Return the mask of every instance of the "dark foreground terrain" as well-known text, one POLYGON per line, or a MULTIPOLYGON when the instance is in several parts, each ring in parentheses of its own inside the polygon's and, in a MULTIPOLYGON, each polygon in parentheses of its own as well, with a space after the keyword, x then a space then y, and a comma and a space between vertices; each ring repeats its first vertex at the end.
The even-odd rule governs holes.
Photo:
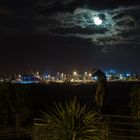
MULTIPOLYGON (((20 127, 28 127, 33 124, 33 119, 40 118, 41 113, 45 108, 45 106, 51 107, 55 101, 56 103, 60 102, 64 103, 67 100, 71 98, 76 97, 79 102, 83 105, 86 104, 91 109, 96 110, 94 98, 96 89, 96 83, 84 84, 58 84, 54 83, 46 84, 13 84, 8 83, 4 84, 1 84, 0 92, 1 104, 1 111, 2 113, 3 108, 11 114, 2 114, 1 112, 0 119, 0 129, 1 127, 0 135, 0 139, 7 138, 11 140, 16 139, 18 140, 22 138, 26 140, 31 139, 30 135, 20 135, 20 138, 16 138, 19 134, 20 127), (13 133, 13 128, 16 130, 13 133), (14 111, 12 114, 10 111, 14 111), (12 131, 11 128, 11 123, 12 125, 12 131), (22 119, 20 115, 22 114, 22 119), (11 109, 16 109, 14 110, 10 110, 11 109), (19 112, 20 114, 16 114, 19 112), (10 128, 10 133, 9 131, 10 128)), ((134 127, 134 121, 132 117, 128 117, 130 114, 130 106, 129 108, 130 99, 129 95, 133 86, 140 85, 140 82, 108 82, 107 86, 108 90, 108 94, 106 100, 106 110, 104 116, 108 116, 110 121, 108 123, 110 127, 110 140, 124 139, 129 140, 127 138, 136 140, 140 138, 138 129, 134 127), (122 132, 123 129, 123 134, 122 132)))
MULTIPOLYGON (((94 109, 95 107, 94 101, 94 97, 96 89, 96 84, 56 84, 53 83, 49 84, 37 84, 29 85, 31 90, 30 91, 31 98, 33 105, 33 109, 36 117, 36 115, 38 115, 41 110, 43 110, 46 105, 49 106, 50 106, 55 102, 63 102, 68 99, 74 97, 75 97, 79 100, 81 104, 86 104, 90 107, 94 109)), ((140 82, 108 82, 108 93, 106 101, 106 106, 107 114, 125 115, 129 115, 130 113, 129 103, 130 99, 129 98, 129 94, 131 90, 132 87, 137 84, 140 84, 140 82)))

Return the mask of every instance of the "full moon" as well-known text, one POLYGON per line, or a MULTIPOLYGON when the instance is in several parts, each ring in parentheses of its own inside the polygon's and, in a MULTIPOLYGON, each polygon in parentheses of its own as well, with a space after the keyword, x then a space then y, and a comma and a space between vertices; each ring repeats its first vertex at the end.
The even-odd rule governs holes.
POLYGON ((93 20, 96 25, 101 25, 102 24, 102 20, 98 17, 93 17, 93 20))

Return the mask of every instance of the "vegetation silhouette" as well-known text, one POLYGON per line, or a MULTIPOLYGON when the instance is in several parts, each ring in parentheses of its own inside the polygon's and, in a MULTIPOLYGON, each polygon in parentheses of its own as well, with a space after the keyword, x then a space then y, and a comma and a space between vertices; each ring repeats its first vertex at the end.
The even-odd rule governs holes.
POLYGON ((9 83, 1 83, 0 86, 0 117, 1 115, 0 119, 1 123, 3 119, 8 122, 8 117, 11 122, 17 121, 13 118, 13 114, 20 114, 20 121, 21 125, 26 125, 27 120, 28 120, 31 115, 32 111, 31 110, 31 101, 28 95, 29 89, 25 86, 27 85, 23 86, 9 83), (4 117, 2 116, 7 116, 7 118, 2 118, 4 117))
MULTIPOLYGON (((56 104, 56 102, 53 107, 48 108, 44 111, 42 113, 42 118, 41 120, 46 126, 44 130, 44 133, 42 134, 43 138, 41 137, 42 140, 98 140, 104 137, 105 136, 105 132, 104 129, 105 123, 103 122, 103 118, 98 114, 88 109, 86 105, 82 106, 80 104, 76 99, 75 97, 74 99, 66 101, 64 104, 60 103, 56 104)), ((38 135, 43 132, 41 128, 41 131, 37 131, 39 132, 35 137, 36 140, 40 138, 37 138, 38 135)))
POLYGON ((130 104, 129 104, 131 111, 132 115, 136 117, 140 117, 140 85, 135 85, 131 90, 130 94, 129 92, 130 98, 130 104))

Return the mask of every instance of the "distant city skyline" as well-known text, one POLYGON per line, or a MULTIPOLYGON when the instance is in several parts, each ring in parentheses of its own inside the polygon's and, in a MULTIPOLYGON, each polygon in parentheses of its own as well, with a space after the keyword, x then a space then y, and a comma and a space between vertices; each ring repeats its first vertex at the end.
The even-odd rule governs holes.
MULTIPOLYGON (((52 72, 46 73, 40 73, 39 71, 28 73, 24 73, 6 74, 0 74, 0 83, 7 82, 20 84, 24 84, 41 83, 52 83, 50 82, 57 83, 88 83, 95 82, 98 80, 98 76, 93 74, 91 71, 84 71, 86 72, 77 71, 73 70, 72 72, 68 73, 63 72, 51 73, 52 72)), ((140 73, 126 72, 120 72, 113 69, 109 69, 109 70, 104 71, 105 77, 106 80, 112 82, 119 81, 134 81, 132 82, 136 81, 140 81, 140 73)))
MULTIPOLYGON (((60 70, 60 71, 53 69, 55 70, 49 70, 47 69, 43 71, 38 70, 40 69, 36 70, 23 71, 13 72, 8 73, 4 72, 1 72, 0 75, 7 74, 7 75, 11 75, 26 74, 37 74, 37 73, 42 75, 46 75, 46 74, 50 75, 63 74, 73 74, 73 72, 76 72, 78 74, 83 74, 88 73, 88 74, 92 72, 92 70, 93 66, 91 69, 87 69, 83 70, 79 69, 74 69, 70 71, 70 68, 68 71, 60 70)), ((120 74, 118 73, 123 74, 140 74, 140 71, 137 71, 123 70, 111 68, 107 68, 109 69, 99 69, 101 70, 105 73, 108 74, 106 73, 115 74, 120 74)))

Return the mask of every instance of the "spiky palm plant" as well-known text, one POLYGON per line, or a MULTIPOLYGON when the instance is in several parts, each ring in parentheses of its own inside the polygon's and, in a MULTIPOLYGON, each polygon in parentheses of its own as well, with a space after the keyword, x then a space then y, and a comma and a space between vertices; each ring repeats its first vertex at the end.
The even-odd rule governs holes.
MULTIPOLYGON (((55 140, 96 140, 100 139, 100 128, 101 122, 100 124, 101 118, 97 114, 87 109, 86 105, 82 106, 76 101, 76 97, 74 100, 70 100, 65 102, 64 104, 60 103, 58 104, 54 104, 54 106, 48 110, 44 112, 43 113, 43 117, 42 121, 48 125, 51 129, 51 132, 55 132, 53 134, 53 137, 55 137, 55 140)), ((47 131, 46 132, 47 134, 47 131)))

